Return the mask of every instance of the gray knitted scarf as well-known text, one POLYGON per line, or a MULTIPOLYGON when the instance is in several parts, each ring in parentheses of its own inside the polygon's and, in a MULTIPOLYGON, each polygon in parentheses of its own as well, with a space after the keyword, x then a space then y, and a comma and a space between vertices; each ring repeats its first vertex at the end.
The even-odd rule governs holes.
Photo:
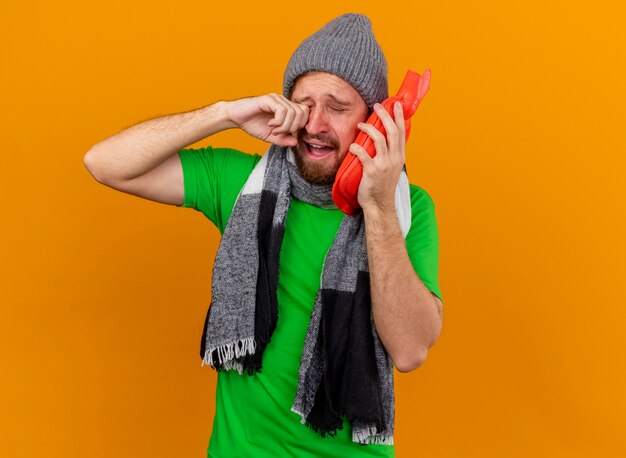
MULTIPOLYGON (((324 261, 320 288, 316 296, 306 336, 300 365, 297 390, 291 410, 301 416, 301 422, 322 435, 336 435, 337 430, 342 428, 342 416, 350 420, 353 441, 362 444, 393 444, 394 416, 393 368, 391 359, 377 335, 371 311, 370 286, 363 214, 359 212, 353 217, 345 216, 324 261)), ((322 208, 336 208, 332 199, 331 186, 318 186, 307 183, 299 174, 291 148, 272 145, 255 167, 239 195, 225 229, 214 263, 211 304, 206 316, 200 352, 203 362, 218 370, 233 370, 251 375, 261 370, 263 353, 276 327, 278 315, 277 290, 280 251, 285 227, 285 219, 292 197, 322 208)), ((410 202, 408 180, 404 169, 396 193, 396 206, 405 238, 410 224, 410 202)))

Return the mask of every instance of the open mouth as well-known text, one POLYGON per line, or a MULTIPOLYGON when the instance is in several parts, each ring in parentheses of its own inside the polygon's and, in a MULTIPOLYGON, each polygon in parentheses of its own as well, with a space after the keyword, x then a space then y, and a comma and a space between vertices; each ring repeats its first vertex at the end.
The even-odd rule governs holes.
POLYGON ((304 143, 306 151, 308 157, 315 160, 320 159, 325 157, 335 150, 330 146, 324 146, 316 145, 305 142, 304 143))

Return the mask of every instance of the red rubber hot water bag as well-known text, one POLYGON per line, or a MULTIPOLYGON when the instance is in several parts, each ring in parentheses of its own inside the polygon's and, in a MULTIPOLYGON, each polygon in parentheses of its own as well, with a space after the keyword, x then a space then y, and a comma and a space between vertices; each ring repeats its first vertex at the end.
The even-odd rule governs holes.
MULTIPOLYGON (((333 199, 338 208, 348 215, 353 216, 360 207, 357 198, 357 194, 363 171, 362 165, 357 156, 348 152, 337 173, 332 190, 333 199)), ((384 100, 381 104, 393 118, 393 104, 397 101, 402 103, 406 132, 405 141, 408 141, 411 123, 410 119, 417 109, 422 99, 428 90, 431 72, 428 68, 422 75, 412 71, 408 70, 406 75, 397 94, 384 100)), ((361 131, 353 142, 362 146, 372 158, 376 153, 375 144, 366 132, 361 131)), ((382 122, 374 111, 366 121, 386 136, 386 131, 382 122)))

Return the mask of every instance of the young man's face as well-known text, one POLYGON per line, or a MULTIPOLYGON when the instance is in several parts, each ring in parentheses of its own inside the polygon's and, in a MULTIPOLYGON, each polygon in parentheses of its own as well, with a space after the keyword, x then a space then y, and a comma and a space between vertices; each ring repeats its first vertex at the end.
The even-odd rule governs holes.
POLYGON ((298 78, 293 88, 290 100, 309 106, 309 118, 305 127, 298 132, 298 143, 295 148, 297 165, 304 179, 313 184, 330 184, 334 182, 335 176, 350 146, 360 131, 357 127, 358 122, 365 122, 370 113, 367 105, 357 90, 344 80, 333 74, 322 72, 310 72, 298 78))

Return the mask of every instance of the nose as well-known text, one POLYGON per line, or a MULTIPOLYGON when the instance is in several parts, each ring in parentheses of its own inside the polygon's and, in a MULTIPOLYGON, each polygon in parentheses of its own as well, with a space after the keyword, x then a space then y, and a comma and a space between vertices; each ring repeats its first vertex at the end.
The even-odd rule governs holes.
POLYGON ((325 133, 328 132, 328 122, 327 115, 324 110, 316 107, 310 108, 308 121, 305 127, 308 133, 313 134, 325 133))

